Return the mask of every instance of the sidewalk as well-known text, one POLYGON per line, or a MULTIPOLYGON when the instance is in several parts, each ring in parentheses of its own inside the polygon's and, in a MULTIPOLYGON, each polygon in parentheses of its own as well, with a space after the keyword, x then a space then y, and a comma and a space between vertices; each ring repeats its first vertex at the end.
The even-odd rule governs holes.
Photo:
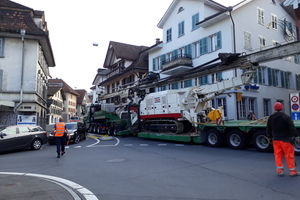
POLYGON ((0 174, 0 200, 39 200, 44 199, 42 200, 65 199, 70 199, 81 200, 86 199, 75 190, 67 185, 54 180, 51 180, 46 178, 30 176, 25 174, 21 175, 4 174, 0 174))

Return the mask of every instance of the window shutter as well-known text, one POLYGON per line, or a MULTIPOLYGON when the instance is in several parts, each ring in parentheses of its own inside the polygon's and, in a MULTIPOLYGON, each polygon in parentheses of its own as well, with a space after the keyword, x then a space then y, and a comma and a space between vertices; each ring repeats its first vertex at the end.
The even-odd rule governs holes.
POLYGON ((176 49, 172 51, 172 58, 169 60, 173 60, 178 58, 178 50, 176 49))
POLYGON ((186 56, 191 58, 192 57, 191 53, 192 55, 192 45, 190 44, 188 45, 186 45, 185 48, 185 54, 186 56))
POLYGON ((152 62, 153 70, 154 71, 156 71, 157 70, 156 65, 156 58, 153 58, 153 62, 152 60, 153 64, 152 62))
POLYGON ((217 79, 219 83, 222 79, 222 72, 218 72, 217 75, 217 79))
POLYGON ((2 89, 3 75, 3 70, 0 70, 0 92, 2 89))
POLYGON ((222 48, 222 44, 221 31, 220 31, 218 32, 217 33, 217 49, 221 49, 222 48))
POLYGON ((163 65, 166 61, 166 55, 164 54, 162 55, 161 56, 161 65, 163 65))
POLYGON ((207 38, 202 38, 200 41, 200 55, 206 54, 208 52, 207 43, 207 38))

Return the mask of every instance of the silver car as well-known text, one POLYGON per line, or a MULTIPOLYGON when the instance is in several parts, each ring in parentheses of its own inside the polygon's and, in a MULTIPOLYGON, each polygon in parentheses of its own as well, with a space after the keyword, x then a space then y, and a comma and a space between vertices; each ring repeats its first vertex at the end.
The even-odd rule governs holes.
POLYGON ((47 133, 40 126, 34 125, 16 125, 14 126, 0 127, 0 152, 21 149, 25 149, 30 148, 34 150, 37 150, 41 148, 43 144, 47 143, 47 133))

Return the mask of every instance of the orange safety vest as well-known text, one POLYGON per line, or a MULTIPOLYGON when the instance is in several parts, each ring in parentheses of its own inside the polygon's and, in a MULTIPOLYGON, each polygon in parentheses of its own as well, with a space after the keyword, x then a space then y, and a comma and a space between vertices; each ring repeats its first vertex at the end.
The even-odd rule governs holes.
POLYGON ((60 122, 56 124, 56 130, 55 137, 60 137, 64 136, 65 130, 65 126, 66 126, 64 122, 60 122))

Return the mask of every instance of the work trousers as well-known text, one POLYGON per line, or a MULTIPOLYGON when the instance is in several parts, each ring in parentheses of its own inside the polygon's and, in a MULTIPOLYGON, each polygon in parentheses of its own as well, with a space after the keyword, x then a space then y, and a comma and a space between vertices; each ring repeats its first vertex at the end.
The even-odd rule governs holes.
POLYGON ((283 156, 284 156, 288 167, 290 171, 290 173, 296 170, 296 166, 294 154, 294 147, 290 142, 276 141, 277 140, 273 141, 274 153, 275 157, 275 161, 278 173, 282 172, 283 168, 283 156))
POLYGON ((66 140, 65 136, 60 136, 62 137, 55 137, 56 139, 57 153, 60 154, 60 152, 64 152, 65 150, 65 144, 66 140))

